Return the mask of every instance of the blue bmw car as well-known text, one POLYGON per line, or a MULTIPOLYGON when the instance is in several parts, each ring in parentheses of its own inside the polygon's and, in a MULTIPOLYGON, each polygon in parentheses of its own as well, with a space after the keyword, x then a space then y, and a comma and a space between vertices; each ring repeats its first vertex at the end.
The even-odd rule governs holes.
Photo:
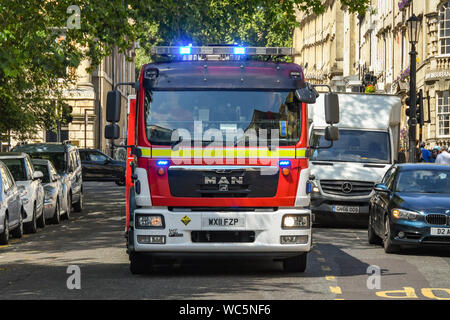
POLYGON ((399 164, 391 167, 385 175, 381 183, 375 186, 375 192, 370 201, 369 210, 368 240, 370 244, 383 244, 386 253, 394 253, 400 251, 402 246, 439 245, 450 245, 450 165, 420 164, 399 164))

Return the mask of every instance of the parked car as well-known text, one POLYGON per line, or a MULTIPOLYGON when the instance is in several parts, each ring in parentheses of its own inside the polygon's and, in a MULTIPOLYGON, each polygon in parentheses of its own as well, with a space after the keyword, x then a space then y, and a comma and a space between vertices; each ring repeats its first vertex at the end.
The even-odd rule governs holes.
POLYGON ((23 234, 23 227, 24 211, 18 188, 8 168, 0 161, 0 244, 4 245, 9 243, 10 234, 17 238, 21 238, 23 234))
POLYGON ((25 152, 35 159, 43 159, 50 160, 55 167, 62 180, 63 186, 63 206, 67 208, 65 216, 69 219, 72 207, 77 212, 81 212, 83 205, 83 183, 81 162, 78 149, 76 146, 70 144, 70 141, 66 141, 62 143, 45 143, 18 145, 11 150, 16 151, 25 152))
POLYGON ((83 171, 83 177, 84 181, 113 181, 117 184, 121 186, 125 185, 126 161, 115 160, 103 153, 96 149, 80 149, 80 155, 82 163, 83 171))
POLYGON ((439 245, 450 245, 450 166, 446 165, 422 164, 404 164, 392 166, 385 175, 381 183, 375 186, 375 193, 370 200, 369 215, 368 240, 370 244, 383 244, 386 253, 398 252, 402 246, 415 246, 428 244, 439 245))
POLYGON ((27 216, 23 221, 25 225, 24 228, 26 233, 33 233, 37 232, 37 227, 41 228, 45 227, 44 206, 44 190, 40 180, 43 176, 42 172, 38 171, 35 171, 30 158, 27 154, 18 152, 12 152, 8 153, 0 153, 0 159, 9 169, 18 187, 23 206, 27 216))
POLYGON ((44 188, 45 195, 44 208, 45 219, 51 219, 51 222, 55 224, 59 224, 61 219, 61 214, 66 213, 67 209, 67 204, 64 200, 64 205, 63 202, 64 197, 63 192, 63 184, 60 177, 57 172, 51 161, 42 159, 32 159, 32 162, 36 170, 42 171, 43 175, 42 183, 44 188))

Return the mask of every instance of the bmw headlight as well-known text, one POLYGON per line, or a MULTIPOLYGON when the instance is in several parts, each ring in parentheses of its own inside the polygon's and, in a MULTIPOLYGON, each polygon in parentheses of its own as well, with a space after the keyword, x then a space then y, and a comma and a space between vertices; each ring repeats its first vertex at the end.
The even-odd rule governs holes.
POLYGON ((392 216, 397 219, 401 219, 405 220, 414 221, 418 220, 422 215, 421 213, 413 211, 402 209, 393 209, 392 212, 392 216))

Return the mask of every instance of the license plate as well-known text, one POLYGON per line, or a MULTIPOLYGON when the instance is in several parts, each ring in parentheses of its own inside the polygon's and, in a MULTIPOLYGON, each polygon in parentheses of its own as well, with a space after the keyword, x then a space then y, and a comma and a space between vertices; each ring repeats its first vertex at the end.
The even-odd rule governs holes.
POLYGON ((230 217, 226 218, 220 217, 206 217, 208 218, 203 218, 203 227, 245 227, 245 219, 242 217, 230 217))
POLYGON ((436 236, 450 236, 450 228, 431 228, 431 235, 436 236))
POLYGON ((360 212, 360 208, 357 206, 333 206, 333 212, 340 213, 358 213, 360 212))

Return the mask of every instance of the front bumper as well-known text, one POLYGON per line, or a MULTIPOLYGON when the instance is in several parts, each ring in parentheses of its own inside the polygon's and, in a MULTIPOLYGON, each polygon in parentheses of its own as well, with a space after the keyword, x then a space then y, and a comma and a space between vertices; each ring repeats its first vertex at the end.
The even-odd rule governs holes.
POLYGON ((203 254, 219 255, 268 256, 279 258, 291 256, 311 250, 311 213, 309 209, 280 209, 276 211, 266 211, 262 212, 256 211, 239 211, 235 212, 214 211, 176 212, 170 211, 166 208, 152 208, 144 209, 136 209, 135 214, 161 214, 164 218, 166 228, 156 229, 139 229, 133 228, 129 240, 129 251, 175 256, 203 254), (254 232, 254 242, 193 242, 193 232, 220 231, 254 232), (305 214, 310 216, 310 226, 306 229, 285 230, 281 228, 282 218, 285 214, 305 214), (246 222, 244 226, 204 226, 204 218, 239 218, 246 222), (142 244, 137 241, 137 237, 143 235, 166 236, 166 244, 142 244), (281 244, 280 236, 295 236, 307 236, 307 241, 302 244, 281 244), (186 224, 181 221, 186 217, 191 221, 186 224))
POLYGON ((445 245, 450 246, 450 236, 437 236, 431 235, 431 228, 450 228, 450 226, 435 225, 431 225, 421 221, 414 221, 398 220, 391 223, 391 227, 392 235, 391 239, 393 244, 405 246, 411 246, 415 247, 423 245, 445 245), (400 238, 399 235, 400 231, 405 234, 404 238, 400 238))
POLYGON ((351 197, 347 198, 338 197, 340 198, 329 197, 319 193, 311 193, 311 209, 314 216, 314 223, 355 223, 367 226, 369 214, 369 206, 370 196, 359 198, 351 197), (333 208, 335 206, 340 206, 359 207, 359 213, 335 212, 333 208))

